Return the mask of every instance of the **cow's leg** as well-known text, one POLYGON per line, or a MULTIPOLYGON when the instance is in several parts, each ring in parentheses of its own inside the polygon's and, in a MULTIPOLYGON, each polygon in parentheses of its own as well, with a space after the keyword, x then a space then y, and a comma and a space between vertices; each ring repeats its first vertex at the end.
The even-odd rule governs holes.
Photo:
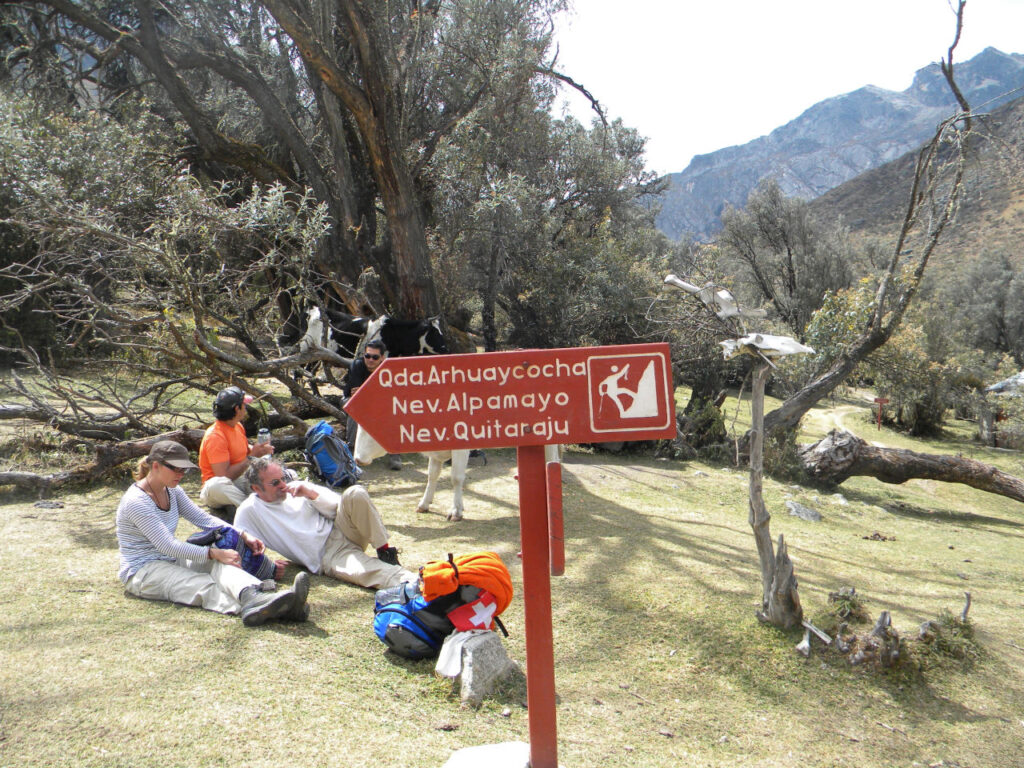
POLYGON ((548 444, 544 446, 544 452, 545 462, 561 462, 561 458, 563 447, 561 444, 548 444))
POLYGON ((375 459, 385 455, 386 451, 368 432, 361 427, 358 427, 355 439, 355 447, 353 452, 356 463, 361 466, 367 466, 375 459))
POLYGON ((442 467, 444 454, 440 454, 435 452, 425 453, 428 458, 428 478, 425 490, 416 510, 417 513, 425 513, 429 512, 430 505, 435 494, 442 467))
POLYGON ((453 492, 452 506, 447 517, 451 521, 458 521, 463 519, 463 492, 470 450, 453 450, 451 456, 451 476, 453 492))
POLYGON ((297 385, 302 386, 304 380, 308 381, 309 388, 315 396, 321 397, 318 387, 317 380, 317 374, 322 361, 314 361, 306 366, 293 369, 292 373, 292 377, 297 385))

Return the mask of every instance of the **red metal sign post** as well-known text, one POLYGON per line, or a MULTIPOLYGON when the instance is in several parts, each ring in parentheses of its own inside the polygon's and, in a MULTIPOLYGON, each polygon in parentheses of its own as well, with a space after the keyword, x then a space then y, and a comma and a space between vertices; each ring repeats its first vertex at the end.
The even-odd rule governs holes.
POLYGON ((877 415, 877 429, 880 430, 882 421, 883 411, 883 406, 891 401, 887 398, 881 397, 875 397, 874 402, 878 404, 877 415))
POLYGON ((667 343, 608 347, 538 350, 461 355, 388 358, 347 403, 344 409, 390 453, 466 448, 517 447, 519 483, 531 768, 557 768, 557 747, 550 577, 564 571, 560 464, 545 462, 544 445, 567 443, 673 438, 676 433, 670 358, 667 343))
POLYGON ((549 557, 547 490, 543 446, 518 446, 517 453, 519 484, 521 537, 523 560, 523 579, 527 664, 527 700, 530 738, 531 768, 557 768, 557 749, 554 669, 549 557))
POLYGON ((561 463, 557 461, 548 461, 546 465, 546 504, 549 539, 550 565, 550 573, 554 576, 564 575, 564 530, 561 483, 561 463))

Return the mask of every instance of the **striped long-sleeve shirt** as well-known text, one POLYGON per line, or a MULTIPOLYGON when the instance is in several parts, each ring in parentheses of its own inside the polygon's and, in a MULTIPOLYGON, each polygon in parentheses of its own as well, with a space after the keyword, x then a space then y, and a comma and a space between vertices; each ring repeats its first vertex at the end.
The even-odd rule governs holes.
POLYGON ((208 561, 208 548, 181 541, 174 536, 180 516, 201 528, 220 526, 225 523, 200 509, 180 488, 169 488, 170 507, 166 511, 159 508, 156 504, 137 484, 133 484, 124 494, 117 509, 116 530, 120 555, 119 579, 124 583, 144 565, 153 560, 168 560, 187 559, 199 562, 208 561))

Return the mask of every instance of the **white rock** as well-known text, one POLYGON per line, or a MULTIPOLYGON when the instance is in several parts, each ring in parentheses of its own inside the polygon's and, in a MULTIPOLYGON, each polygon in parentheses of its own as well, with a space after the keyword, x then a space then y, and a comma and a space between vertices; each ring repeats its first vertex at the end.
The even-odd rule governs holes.
POLYGON ((483 766, 490 768, 529 768, 530 758, 530 749, 528 744, 521 742, 506 742, 501 744, 484 745, 464 748, 454 752, 442 768, 479 768, 483 766))
POLYGON ((808 521, 817 522, 822 520, 821 514, 816 510, 802 505, 793 501, 786 501, 785 503, 791 515, 796 516, 808 521))

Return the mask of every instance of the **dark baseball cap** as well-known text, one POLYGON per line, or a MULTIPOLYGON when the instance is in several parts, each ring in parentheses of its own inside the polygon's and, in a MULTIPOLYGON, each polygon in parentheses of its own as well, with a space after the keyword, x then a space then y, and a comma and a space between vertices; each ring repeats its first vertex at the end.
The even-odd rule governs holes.
POLYGON ((217 396, 214 403, 214 409, 221 409, 234 408, 243 404, 247 404, 252 402, 254 398, 250 395, 246 394, 237 386, 231 386, 220 391, 217 396))
POLYGON ((163 440, 154 444, 149 453, 148 458, 162 464, 180 469, 192 469, 198 467, 190 459, 188 450, 182 444, 169 440, 163 440))

